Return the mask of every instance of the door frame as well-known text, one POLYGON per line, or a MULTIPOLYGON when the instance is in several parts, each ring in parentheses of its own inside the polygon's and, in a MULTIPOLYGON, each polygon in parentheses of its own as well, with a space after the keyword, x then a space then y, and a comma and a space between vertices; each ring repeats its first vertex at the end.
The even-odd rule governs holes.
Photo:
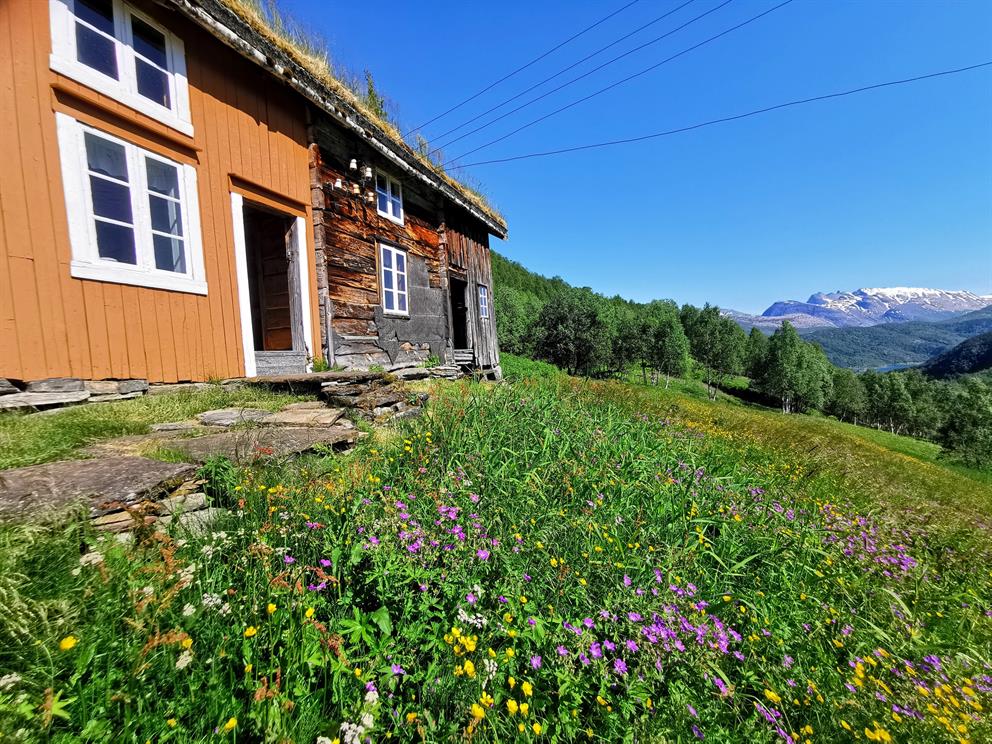
POLYGON ((298 297, 291 298, 291 302, 298 302, 303 349, 295 350, 305 352, 307 360, 307 372, 311 369, 313 357, 312 340, 312 324, 310 295, 309 256, 307 248, 307 219, 303 216, 273 208, 268 204, 232 190, 231 199, 235 258, 245 377, 256 377, 257 372, 248 269, 244 214, 245 202, 258 204, 262 208, 277 212, 293 220, 290 241, 294 251, 297 274, 298 297))

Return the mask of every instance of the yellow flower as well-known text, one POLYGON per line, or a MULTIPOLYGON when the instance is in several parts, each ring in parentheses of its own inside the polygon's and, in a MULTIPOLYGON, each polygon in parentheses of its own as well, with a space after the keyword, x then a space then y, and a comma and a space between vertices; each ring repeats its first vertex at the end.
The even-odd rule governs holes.
POLYGON ((527 716, 529 712, 529 704, 525 702, 520 704, 519 708, 522 716, 527 716))
POLYGON ((519 598, 520 603, 525 605, 528 601, 528 600, 526 596, 521 595, 519 598))
POLYGON ((471 711, 473 716, 476 720, 482 720, 485 716, 485 711, 482 706, 477 703, 473 703, 471 707, 471 711))
POLYGON ((765 697, 772 703, 776 705, 781 702, 781 698, 778 694, 773 691, 766 689, 765 688, 764 693, 765 697))
POLYGON ((267 612, 270 616, 271 615, 276 612, 277 608, 277 606, 273 603, 269 603, 267 606, 267 612))
POLYGON ((406 720, 407 724, 413 724, 417 719, 419 715, 415 712, 409 712, 406 716, 406 720))
POLYGON ((467 659, 464 663, 463 668, 465 674, 470 677, 475 677, 475 668, 473 662, 467 659))
POLYGON ((514 715, 518 712, 519 708, 518 704, 514 699, 510 699, 506 701, 506 706, 510 715, 514 715))
POLYGON ((354 676, 359 679, 362 675, 362 671, 360 668, 356 668, 355 670, 354 668, 354 676))
POLYGON ((312 618, 315 612, 315 608, 311 607, 306 610, 305 614, 305 618, 308 619, 312 618))
POLYGON ((515 656, 515 652, 513 648, 507 648, 505 652, 507 658, 512 658, 515 656))
POLYGON ((169 718, 166 722, 168 727, 173 728, 177 726, 177 720, 174 718, 169 718))
POLYGON ((257 628, 253 626, 248 626, 244 632, 244 638, 251 638, 257 634, 257 628))
POLYGON ((524 695, 530 697, 533 693, 533 689, 531 683, 527 681, 524 681, 521 686, 522 687, 522 691, 524 695))
POLYGON ((518 730, 521 734, 522 733, 526 730, 525 724, 521 723, 519 724, 518 725, 518 730))
POLYGON ((232 717, 224 724, 223 731, 231 731, 236 727, 238 722, 236 717, 232 717))
POLYGON ((579 581, 580 585, 583 586, 587 586, 587 580, 584 578, 580 578, 579 581))
POLYGON ((193 644, 192 638, 187 637, 181 641, 181 647, 184 649, 190 649, 193 644))
POLYGON ((508 686, 512 689, 514 688, 516 684, 516 680, 513 676, 509 676, 507 680, 508 686))
POLYGON ((244 673, 247 675, 251 673, 253 669, 253 664, 249 663, 245 665, 244 669, 244 673))
POLYGON ((532 729, 535 735, 540 735, 542 732, 542 727, 540 723, 536 722, 534 722, 532 726, 532 729))
POLYGON ((68 651, 72 649, 78 642, 78 640, 75 636, 69 635, 61 640, 59 644, 60 650, 64 651, 68 651))

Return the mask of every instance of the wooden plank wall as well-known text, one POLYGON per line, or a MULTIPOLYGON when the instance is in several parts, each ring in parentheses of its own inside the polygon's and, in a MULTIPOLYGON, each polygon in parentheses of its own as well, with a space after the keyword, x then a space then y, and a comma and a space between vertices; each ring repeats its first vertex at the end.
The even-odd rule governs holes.
POLYGON ((450 275, 465 279, 468 283, 468 307, 473 349, 476 365, 483 370, 493 369, 499 367, 499 354, 494 311, 491 262, 488 235, 484 228, 474 225, 467 219, 454 215, 445 226, 450 275), (481 284, 489 289, 489 317, 484 319, 479 316, 479 299, 478 288, 481 284))
MULTIPOLYGON (((378 215, 375 203, 351 193, 350 184, 358 181, 358 174, 347 167, 352 157, 363 163, 374 162, 374 156, 364 145, 333 126, 315 127, 318 146, 312 153, 312 166, 316 172, 314 197, 322 211, 317 217, 317 245, 322 247, 323 260, 326 266, 326 289, 332 304, 332 325, 334 333, 344 337, 368 338, 371 345, 379 333, 375 320, 375 308, 381 304, 379 288, 378 241, 383 240, 394 243, 411 255, 422 258, 427 264, 430 287, 442 287, 442 268, 439 254, 438 207, 404 181, 403 190, 405 220, 402 226, 378 215), (320 188, 322 184, 333 184, 339 177, 346 187, 342 190, 320 188)), ((374 190, 374 182, 364 185, 364 191, 374 190)))
MULTIPOLYGON (((198 380, 241 375, 244 371, 230 200, 232 175, 280 197, 293 214, 311 219, 305 102, 296 94, 204 32, 150 0, 130 1, 184 39, 194 134, 189 138, 49 70, 50 37, 48 1, 6 0, 0 3, 0 174, 0 377, 29 380, 57 376, 89 378, 146 378, 152 381, 198 380), (196 164, 208 295, 204 296, 71 278, 69 271, 71 257, 53 111, 60 111, 173 159, 196 164)), ((320 348, 312 235, 308 230, 308 244, 314 348, 320 348)))

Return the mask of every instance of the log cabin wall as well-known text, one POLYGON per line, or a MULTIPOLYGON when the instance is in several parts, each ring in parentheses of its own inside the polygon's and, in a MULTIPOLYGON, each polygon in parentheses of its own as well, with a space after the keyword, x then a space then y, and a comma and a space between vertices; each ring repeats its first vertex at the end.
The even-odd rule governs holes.
POLYGON ((355 158, 361 165, 377 163, 372 150, 334 124, 319 118, 311 131, 311 182, 315 222, 318 274, 317 284, 320 297, 321 329, 329 329, 333 350, 324 349, 328 359, 344 366, 362 368, 420 362, 433 355, 445 361, 450 359, 447 283, 440 234, 442 204, 438 196, 410 183, 383 163, 382 172, 401 181, 403 188, 404 223, 400 225, 378 214, 375 203, 364 196, 375 189, 374 181, 362 181, 361 172, 351 171, 349 162, 355 158), (381 270, 379 244, 384 242, 407 252, 409 317, 386 314, 383 309, 380 282, 381 270), (351 185, 358 183, 363 193, 352 194, 351 185), (336 179, 342 179, 343 189, 333 189, 336 179))
POLYGON ((463 280, 466 284, 467 301, 466 306, 469 330, 469 344, 472 349, 475 367, 484 373, 497 377, 501 376, 494 310, 491 262, 488 232, 472 220, 456 213, 449 215, 444 232, 448 280, 463 280), (481 317, 480 287, 485 287, 488 313, 488 317, 481 317))
MULTIPOLYGON (((162 382, 241 376, 245 370, 235 261, 231 192, 235 191, 311 222, 305 101, 267 73, 179 15, 150 0, 128 0, 129 4, 178 36, 184 43, 193 136, 188 136, 49 69, 52 40, 48 0, 3 0, 0 4, 0 240, 0 377, 29 380, 63 375, 88 379, 139 378, 162 382), (71 277, 71 255, 55 113, 61 113, 196 170, 207 294, 196 294, 71 277)), ((312 231, 306 230, 311 293, 304 300, 316 319, 317 300, 312 231)), ((312 347, 319 348, 319 327, 313 322, 312 347)))

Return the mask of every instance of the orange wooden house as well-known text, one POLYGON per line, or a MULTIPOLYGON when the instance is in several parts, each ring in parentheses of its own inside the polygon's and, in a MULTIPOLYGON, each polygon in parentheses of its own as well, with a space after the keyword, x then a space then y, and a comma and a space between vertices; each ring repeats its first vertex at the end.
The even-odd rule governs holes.
MULTIPOLYGON (((0 377, 23 381, 65 376, 92 380, 140 378, 162 382, 258 375, 266 371, 305 371, 316 357, 333 358, 336 344, 349 344, 347 333, 335 331, 335 279, 328 272, 332 251, 350 249, 325 240, 330 185, 320 182, 321 147, 316 141, 316 122, 335 128, 377 175, 356 195, 367 210, 389 173, 398 193, 406 187, 419 208, 431 202, 431 226, 411 225, 408 232, 435 231, 426 241, 432 265, 449 265, 443 208, 481 237, 480 255, 488 268, 488 232, 505 235, 505 225, 378 123, 371 119, 269 36, 231 0, 3 0, 0 11, 0 377)), ((384 283, 400 279, 395 266, 383 267, 381 247, 375 250, 372 306, 400 300, 384 283)), ((446 357, 454 354, 451 289, 446 272, 432 280, 446 297, 446 357)), ((404 350, 442 348, 413 342, 402 350, 387 347, 385 360, 402 362, 404 350)), ((360 366, 379 362, 375 353, 341 359, 360 366)), ((494 325, 474 337, 491 334, 494 364, 498 367, 494 325)), ((403 253, 403 236, 392 235, 389 245, 403 253)), ((491 323, 489 288, 485 287, 486 319, 491 323)), ((379 246, 376 229, 368 229, 370 245, 379 246)), ((362 338, 378 338, 370 325, 362 338)))

